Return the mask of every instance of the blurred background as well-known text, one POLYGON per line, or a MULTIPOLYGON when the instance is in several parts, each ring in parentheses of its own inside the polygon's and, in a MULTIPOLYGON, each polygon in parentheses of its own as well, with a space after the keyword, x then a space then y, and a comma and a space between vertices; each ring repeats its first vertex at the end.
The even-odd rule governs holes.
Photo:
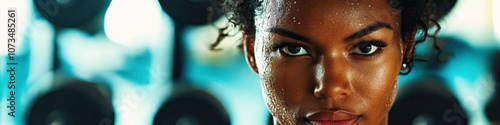
MULTIPOLYGON (((214 52, 209 50, 210 44, 217 40, 218 28, 226 26, 227 21, 223 12, 209 13, 211 3, 203 0, 18 0, 0 0, 0 29, 6 29, 7 10, 16 9, 16 44, 15 61, 10 61, 5 35, 1 35, 0 56, 0 79, 1 83, 0 92, 0 125, 87 125, 91 124, 108 125, 193 125, 216 124, 247 125, 268 124, 270 116, 262 97, 258 75, 251 71, 237 46, 242 34, 232 31, 235 35, 223 41, 220 46, 223 50, 214 52), (7 88, 11 77, 8 62, 16 62, 15 89, 7 88), (9 116, 11 101, 10 91, 15 91, 15 117, 9 116), (213 14, 214 18, 206 19, 213 14)), ((500 125, 500 94, 495 91, 499 88, 500 72, 500 0, 459 0, 454 8, 441 23, 442 28, 438 35, 443 50, 439 57, 449 59, 443 64, 436 60, 437 51, 431 51, 431 41, 417 45, 417 57, 428 59, 428 62, 416 62, 413 71, 408 75, 400 76, 397 99, 390 113, 389 123, 397 125, 409 124, 418 125, 464 124, 481 125, 500 125)), ((0 30, 0 34, 7 34, 6 30, 0 30)))

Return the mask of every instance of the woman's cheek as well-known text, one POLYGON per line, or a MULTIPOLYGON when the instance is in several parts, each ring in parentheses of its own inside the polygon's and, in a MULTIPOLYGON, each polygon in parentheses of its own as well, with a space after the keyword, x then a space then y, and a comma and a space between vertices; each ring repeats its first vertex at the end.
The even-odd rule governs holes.
MULTIPOLYGON (((305 72, 307 69, 307 63, 304 63, 303 60, 292 57, 288 57, 281 55, 279 56, 272 56, 268 58, 264 64, 268 66, 262 66, 267 67, 264 72, 261 72, 261 85, 263 89, 264 98, 265 98, 267 106, 273 115, 279 119, 284 120, 283 123, 292 123, 297 118, 293 118, 297 115, 300 103, 304 103, 304 97, 308 83, 313 83, 311 82, 307 82, 309 73, 305 72)), ((313 90, 310 91, 312 96, 313 90)))
POLYGON ((365 65, 356 71, 359 72, 359 76, 356 77, 356 81, 358 81, 356 85, 358 89, 359 94, 370 102, 370 107, 374 107, 370 111, 369 109, 367 117, 371 117, 373 123, 377 123, 384 119, 385 115, 378 115, 381 114, 386 114, 392 106, 392 102, 393 102, 396 95, 397 89, 397 81, 399 74, 399 68, 397 64, 397 59, 392 59, 392 61, 387 61, 387 58, 383 57, 391 57, 385 55, 378 58, 386 61, 378 61, 374 60, 371 64, 363 64, 365 65), (375 62, 381 62, 379 63, 373 63, 375 62))
POLYGON ((261 86, 264 98, 264 99, 269 110, 275 117, 280 114, 281 114, 282 110, 278 110, 283 106, 279 105, 282 104, 283 100, 281 96, 282 96, 283 90, 281 90, 278 83, 275 75, 277 74, 276 59, 274 59, 268 52, 270 51, 265 51, 258 55, 256 55, 256 59, 259 69, 259 73, 261 80, 261 86))

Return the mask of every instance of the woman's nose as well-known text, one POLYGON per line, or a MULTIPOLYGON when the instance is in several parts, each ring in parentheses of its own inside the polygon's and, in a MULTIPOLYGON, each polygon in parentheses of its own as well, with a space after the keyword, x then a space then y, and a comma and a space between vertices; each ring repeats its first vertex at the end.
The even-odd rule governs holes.
POLYGON ((332 98, 330 99, 343 98, 348 97, 352 91, 352 87, 350 81, 351 72, 348 63, 345 59, 339 58, 330 57, 326 57, 319 60, 317 65, 315 68, 316 74, 315 72, 316 82, 314 92, 314 96, 318 98, 332 98))

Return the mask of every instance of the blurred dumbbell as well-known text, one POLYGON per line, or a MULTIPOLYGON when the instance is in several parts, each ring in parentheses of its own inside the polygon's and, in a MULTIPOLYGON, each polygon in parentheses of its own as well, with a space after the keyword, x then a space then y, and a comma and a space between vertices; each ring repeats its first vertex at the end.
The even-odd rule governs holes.
POLYGON ((153 125, 230 125, 229 117, 222 104, 214 97, 211 94, 204 91, 180 84, 178 84, 172 95, 163 105, 158 111, 154 119, 153 125))
POLYGON ((180 24, 200 25, 209 23, 209 22, 213 21, 223 14, 217 6, 217 5, 213 6, 211 6, 215 4, 212 1, 208 0, 159 0, 159 2, 165 12, 173 19, 175 23, 180 24), (211 14, 211 10, 214 10, 214 11, 213 15, 209 15, 211 14))
POLYGON ((107 86, 99 84, 85 82, 66 78, 66 77, 59 76, 54 79, 59 80, 54 83, 55 86, 47 93, 35 99, 31 104, 27 113, 26 122, 29 125, 113 125, 115 117, 113 107, 111 101, 111 95, 110 88, 107 86))
POLYGON ((183 45, 184 41, 181 38, 183 28, 188 25, 198 25, 207 24, 222 15, 219 10, 212 11, 216 13, 211 13, 211 9, 213 10, 217 7, 212 6, 212 2, 208 0, 158 0, 163 10, 174 20, 175 26, 174 59, 172 78, 174 81, 174 90, 172 94, 158 111, 154 119, 154 125, 229 125, 230 121, 229 117, 222 104, 213 96, 209 93, 205 91, 191 87, 190 84, 183 82, 178 82, 183 80, 181 76, 184 62, 184 54, 183 45))
POLYGON ((90 33, 94 33, 98 31, 98 30, 102 30, 103 16, 97 16, 105 12, 103 11, 110 1, 107 0, 32 0, 39 14, 46 19, 57 28, 78 28, 85 31, 90 33))
POLYGON ((183 30, 185 26, 190 25, 200 25, 207 24, 217 19, 225 13, 221 10, 222 1, 213 2, 213 0, 159 0, 159 2, 164 12, 165 12, 171 17, 175 24, 174 43, 174 56, 172 79, 176 80, 181 77, 183 73, 182 71, 184 62, 183 62, 185 57, 183 48, 185 48, 183 44, 185 42, 181 38, 183 34, 183 30))
POLYGON ((389 113, 389 125, 418 125, 422 124, 431 125, 464 125, 468 124, 468 118, 459 102, 449 90, 443 86, 442 87, 443 82, 439 77, 427 76, 429 77, 422 77, 427 79, 419 81, 406 86, 399 91, 397 98, 394 104, 389 113))

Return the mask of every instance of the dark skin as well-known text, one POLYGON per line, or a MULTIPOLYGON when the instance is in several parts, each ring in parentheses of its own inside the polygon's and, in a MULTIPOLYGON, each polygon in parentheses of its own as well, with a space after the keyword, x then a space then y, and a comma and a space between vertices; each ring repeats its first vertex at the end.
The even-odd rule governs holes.
POLYGON ((391 9, 386 0, 328 0, 324 1, 312 0, 283 1, 278 0, 269 0, 264 2, 262 16, 256 20, 257 24, 255 34, 244 34, 244 48, 247 61, 252 70, 259 74, 264 98, 269 110, 274 117, 275 124, 288 125, 296 124, 300 125, 317 124, 364 124, 368 125, 387 124, 388 112, 392 106, 397 90, 397 82, 399 73, 403 66, 403 56, 412 54, 404 53, 406 48, 412 48, 412 42, 406 45, 402 39, 413 40, 415 33, 402 35, 400 31, 401 18, 399 13, 391 9))

